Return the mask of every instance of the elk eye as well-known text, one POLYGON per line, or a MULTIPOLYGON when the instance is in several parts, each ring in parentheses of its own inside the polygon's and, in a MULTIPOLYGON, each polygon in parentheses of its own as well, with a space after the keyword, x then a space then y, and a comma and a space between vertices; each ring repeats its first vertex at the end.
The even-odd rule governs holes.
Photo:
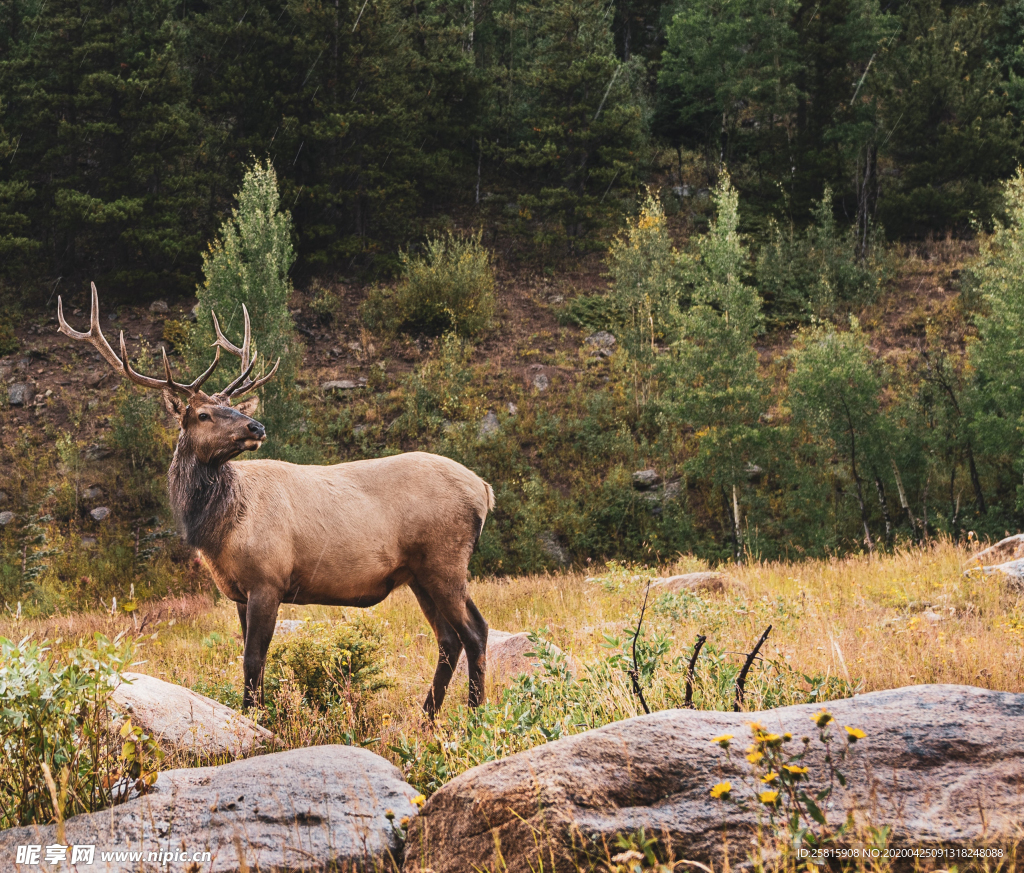
POLYGON ((198 419, 201 421, 206 421, 210 420, 210 416, 206 413, 205 412, 198 415, 198 419))

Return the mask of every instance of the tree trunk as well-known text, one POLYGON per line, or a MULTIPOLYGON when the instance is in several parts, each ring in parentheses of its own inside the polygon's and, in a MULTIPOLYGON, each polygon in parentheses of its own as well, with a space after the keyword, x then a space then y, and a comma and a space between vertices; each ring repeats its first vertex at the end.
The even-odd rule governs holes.
POLYGON ((887 547, 891 547, 893 542, 893 523, 888 508, 883 481, 877 471, 874 471, 874 481, 879 502, 885 525, 885 542, 887 547))
POLYGON ((966 444, 966 449, 970 476, 975 496, 975 500, 978 511, 982 514, 987 514, 987 507, 984 498, 971 443, 969 439, 966 444))

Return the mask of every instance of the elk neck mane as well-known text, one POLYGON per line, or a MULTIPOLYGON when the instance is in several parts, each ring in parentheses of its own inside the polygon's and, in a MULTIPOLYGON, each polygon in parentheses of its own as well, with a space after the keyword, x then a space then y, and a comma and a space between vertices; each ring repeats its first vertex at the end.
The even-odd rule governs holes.
POLYGON ((239 498, 235 474, 230 463, 215 464, 203 463, 196 456, 187 434, 181 434, 168 473, 169 492, 173 511, 177 524, 187 545, 201 550, 211 557, 218 553, 236 514, 234 505, 239 498))

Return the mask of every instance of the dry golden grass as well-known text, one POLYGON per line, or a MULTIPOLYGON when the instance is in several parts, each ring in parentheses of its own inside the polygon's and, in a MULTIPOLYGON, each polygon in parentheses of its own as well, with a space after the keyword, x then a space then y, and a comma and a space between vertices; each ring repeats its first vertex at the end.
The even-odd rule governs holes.
MULTIPOLYGON (((964 575, 969 553, 950 542, 937 542, 926 549, 902 549, 891 555, 755 564, 725 569, 734 584, 725 593, 701 595, 706 604, 695 613, 674 616, 652 596, 644 627, 672 638, 667 659, 688 655, 699 632, 722 652, 747 653, 768 623, 774 627, 762 655, 808 676, 839 677, 862 692, 921 683, 971 684, 999 690, 1024 692, 1024 600, 1000 576, 964 575)), ((595 578, 577 572, 473 581, 472 596, 492 627, 512 632, 547 629, 552 640, 582 663, 593 663, 609 655, 604 635, 623 636, 626 628, 635 624, 648 576, 700 569, 694 560, 687 558, 657 571, 613 566, 595 578)), ((184 685, 208 690, 241 686, 241 641, 234 604, 193 595, 146 605, 133 616, 89 613, 18 622, 0 621, 0 635, 17 638, 29 633, 67 645, 93 632, 141 631, 138 670, 184 685)), ((368 612, 384 625, 392 688, 377 695, 362 711, 359 727, 352 717, 316 722, 294 706, 295 716, 282 738, 288 746, 330 741, 345 724, 381 741, 374 746, 385 754, 393 737, 428 732, 419 711, 436 663, 436 643, 411 593, 402 589, 368 612)), ((279 618, 339 619, 356 616, 357 610, 283 606, 279 618)), ((640 711, 625 685, 609 690, 623 716, 640 711)), ((465 704, 466 682, 455 679, 445 709, 465 704)), ((656 682, 648 697, 653 706, 668 705, 656 682)), ((488 699, 499 700, 503 686, 489 678, 488 699)), ((752 681, 749 708, 759 707, 757 684, 752 681)))

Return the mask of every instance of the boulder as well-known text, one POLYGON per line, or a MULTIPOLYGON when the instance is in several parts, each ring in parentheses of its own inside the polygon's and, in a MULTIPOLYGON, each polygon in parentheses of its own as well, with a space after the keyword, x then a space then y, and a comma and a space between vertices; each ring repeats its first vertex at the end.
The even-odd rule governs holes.
MULTIPOLYGON (((488 630, 487 651, 487 671, 490 678, 509 680, 522 673, 532 674, 543 670, 539 659, 529 654, 536 651, 536 645, 530 641, 527 632, 511 633, 493 629, 488 630)), ((467 657, 463 650, 456 668, 456 676, 468 677, 467 657)), ((569 673, 576 674, 578 666, 570 656, 566 658, 569 673)), ((554 654, 561 654, 561 649, 548 641, 547 648, 554 654)))
POLYGON ((35 387, 29 382, 14 382, 8 386, 8 401, 10 406, 25 406, 29 405, 33 402, 35 395, 35 387))
POLYGON ((970 564, 974 566, 980 566, 1000 564, 1024 558, 1024 534, 1018 534, 1006 538, 982 550, 970 558, 970 564))
POLYGON ((661 478, 654 469, 639 470, 632 473, 632 481, 633 487, 637 490, 646 491, 657 486, 662 481, 661 478))
MULTIPOLYGON (((18 845, 95 845, 94 864, 76 867, 94 873, 131 873, 176 870, 186 873, 239 873, 243 871, 272 871, 380 869, 401 851, 397 829, 385 815, 391 810, 395 824, 418 811, 412 801, 418 792, 404 782, 397 767, 367 750, 349 746, 333 745, 300 749, 238 761, 218 767, 172 770, 161 773, 151 792, 114 808, 67 819, 60 841, 56 825, 22 827, 0 832, 0 855, 15 873, 38 873, 41 866, 13 864, 18 845), (144 850, 141 860, 101 860, 102 852, 144 850), (185 859, 179 856, 161 864, 160 853, 185 853, 185 859), (206 860, 192 864, 196 852, 210 852, 206 860)), ((74 869, 66 862, 45 866, 45 870, 66 872, 74 869)))
POLYGON ((102 487, 98 485, 92 485, 83 490, 82 495, 83 499, 88 500, 97 500, 102 498, 104 494, 102 487))
POLYGON ((167 314, 169 310, 168 304, 164 301, 158 300, 151 303, 149 307, 149 312, 156 314, 167 314))
POLYGON ((85 378, 85 383, 87 387, 95 389, 99 387, 114 375, 113 371, 109 369, 101 369, 89 374, 85 378))
POLYGON ((332 380, 322 384, 321 388, 325 391, 336 390, 351 390, 361 387, 358 382, 350 380, 332 380))
POLYGON ((607 331, 602 330, 596 332, 585 338, 584 343, 597 349, 603 349, 610 350, 615 346, 617 341, 615 336, 607 331))
POLYGON ((15 520, 15 514, 10 511, 4 511, 0 513, 0 526, 5 527, 10 524, 15 520))
MULTIPOLYGON (((492 869, 501 851, 504 871, 576 870, 580 849, 614 846, 616 836, 643 828, 679 858, 723 868, 724 846, 734 867, 747 859, 760 814, 755 800, 746 806, 711 799, 709 792, 718 782, 729 781, 740 799, 766 787, 756 781, 742 751, 751 740, 750 723, 756 720, 775 733, 793 733, 787 749, 799 750, 802 736, 813 736, 804 765, 810 769, 807 794, 828 783, 823 748, 810 719, 823 705, 810 703, 759 713, 669 710, 622 721, 475 767, 443 786, 411 823, 405 861, 405 873, 452 873, 468 869, 492 869), (735 735, 730 757, 711 739, 722 734, 735 735)), ((859 821, 893 826, 890 844, 893 848, 976 847, 1019 835, 1024 807, 1024 695, 990 691, 967 686, 927 685, 871 693, 825 704, 837 721, 831 733, 845 736, 844 725, 863 729, 868 736, 855 744, 842 768, 848 784, 837 788, 824 812, 834 827, 851 811, 859 821)))
POLYGON ((547 375, 543 373, 537 373, 533 378, 532 383, 534 388, 541 392, 545 391, 549 387, 550 381, 547 375))
POLYGON ((686 591, 723 592, 730 582, 724 574, 711 571, 696 572, 665 577, 658 577, 651 584, 652 593, 660 594, 686 591))
MULTIPOLYGON (((1020 592, 1024 592, 1024 559, 1017 559, 994 565, 971 569, 979 569, 986 575, 1000 574, 1004 576, 1009 584, 1010 589, 1020 592)), ((969 569, 967 573, 972 572, 969 569)))
POLYGON ((117 707, 164 745, 188 750, 203 758, 236 757, 250 753, 273 740, 273 734, 232 709, 189 689, 144 674, 124 673, 122 682, 113 693, 113 700, 117 707))
POLYGON ((85 449, 83 453, 83 459, 90 461, 99 461, 111 457, 115 452, 103 442, 96 442, 85 449))
POLYGON ((482 438, 497 433, 500 427, 499 421, 494 411, 488 411, 481 421, 478 430, 478 436, 482 438))
POLYGON ((109 517, 110 513, 110 508, 103 506, 92 509, 89 513, 90 517, 97 522, 103 521, 109 517))
POLYGON ((538 535, 538 542, 542 550, 552 561, 561 566, 568 566, 571 562, 571 556, 568 551, 561 543, 556 533, 552 531, 545 531, 538 535))

